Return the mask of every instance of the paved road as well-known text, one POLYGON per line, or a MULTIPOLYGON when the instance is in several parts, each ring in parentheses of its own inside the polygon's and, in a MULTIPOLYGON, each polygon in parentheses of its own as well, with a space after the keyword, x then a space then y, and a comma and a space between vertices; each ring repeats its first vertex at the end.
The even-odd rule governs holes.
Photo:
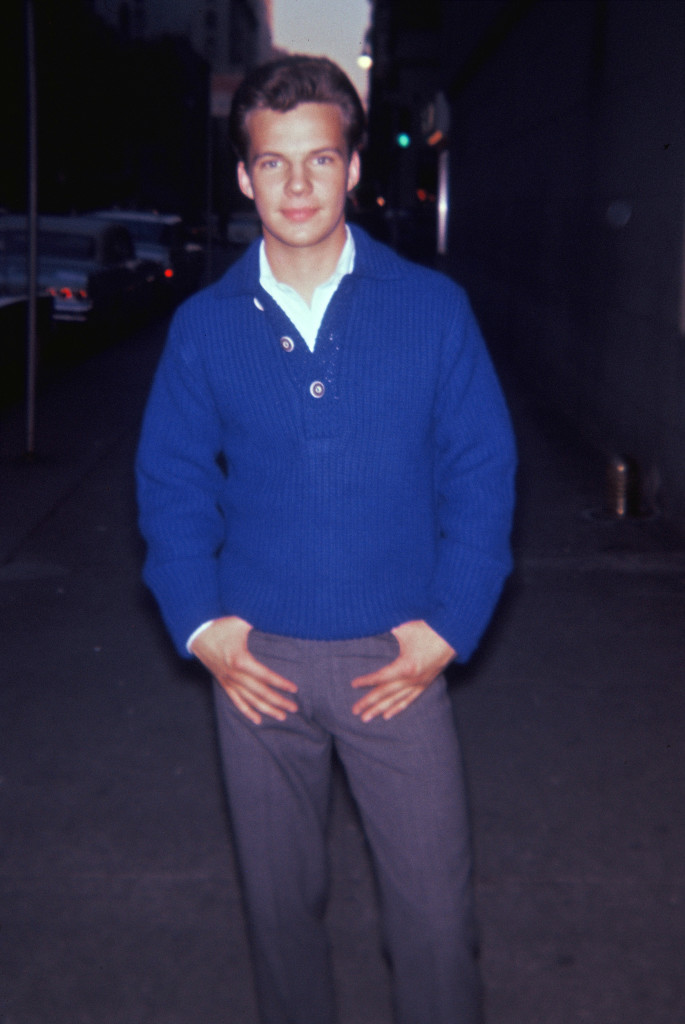
MULTIPOLYGON (((2 815, 0 966, 0 1024, 256 1024, 239 894, 224 811, 205 676, 174 656, 139 577, 141 546, 136 532, 131 465, 143 402, 166 326, 159 323, 65 374, 41 396, 37 429, 38 461, 25 464, 22 410, 8 410, 0 418, 0 634, 2 638, 0 805, 2 815)), ((470 666, 453 673, 455 709, 463 739, 473 799, 479 905, 489 1024, 679 1024, 685 1020, 684 932, 685 791, 683 765, 685 614, 685 543, 665 519, 620 523, 596 514, 602 503, 603 459, 545 416, 504 373, 521 449, 520 504, 516 530, 517 569, 481 650, 470 666)), ((329 917, 343 1024, 390 1024, 371 877, 360 831, 341 778, 337 779, 331 825, 332 893, 329 917)))

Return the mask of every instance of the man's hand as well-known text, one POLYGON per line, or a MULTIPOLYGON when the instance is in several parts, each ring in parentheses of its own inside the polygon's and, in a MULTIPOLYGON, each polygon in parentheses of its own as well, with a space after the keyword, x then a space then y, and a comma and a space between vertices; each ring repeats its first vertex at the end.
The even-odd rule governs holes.
POLYGON ((192 653, 202 662, 217 680, 236 707, 248 718, 257 725, 262 722, 262 713, 281 721, 285 720, 287 712, 297 712, 298 705, 283 693, 297 693, 297 685, 274 672, 253 657, 248 648, 247 639, 252 627, 244 620, 234 615, 217 619, 195 638, 191 646, 192 653))
POLYGON ((355 688, 368 688, 368 692, 353 705, 352 711, 366 722, 380 715, 387 720, 404 710, 417 699, 456 655, 455 650, 423 620, 416 620, 402 624, 391 631, 399 642, 400 653, 392 663, 373 673, 355 678, 351 685, 355 688))

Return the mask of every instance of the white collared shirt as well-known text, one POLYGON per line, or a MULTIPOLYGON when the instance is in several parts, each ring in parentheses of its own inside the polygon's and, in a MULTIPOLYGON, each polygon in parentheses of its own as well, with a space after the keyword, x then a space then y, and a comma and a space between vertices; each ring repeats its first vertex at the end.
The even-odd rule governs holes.
POLYGON ((355 256, 355 245, 350 229, 346 225, 346 240, 335 270, 331 277, 315 289, 310 307, 295 289, 277 280, 274 276, 267 259, 264 242, 262 241, 259 254, 260 266, 260 284, 287 315, 302 336, 310 351, 314 351, 317 335, 328 305, 342 278, 353 271, 355 256))

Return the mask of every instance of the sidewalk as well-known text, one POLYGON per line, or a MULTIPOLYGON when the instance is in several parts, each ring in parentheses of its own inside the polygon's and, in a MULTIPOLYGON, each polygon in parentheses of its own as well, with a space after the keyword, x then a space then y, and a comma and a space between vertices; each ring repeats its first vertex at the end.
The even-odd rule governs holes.
MULTIPOLYGON (((73 369, 40 399, 36 462, 25 463, 22 410, 0 415, 0 599, 4 670, 0 701, 4 740, 0 762, 0 798, 4 840, 0 857, 0 1024, 256 1024, 239 893, 223 806, 206 678, 200 669, 176 659, 139 578, 142 549, 137 535, 131 467, 143 404, 165 332, 163 323, 73 369)), ((521 449, 520 500, 516 531, 517 568, 485 641, 471 664, 453 672, 455 706, 471 785, 488 1024, 677 1024, 685 1019, 683 876, 685 825, 683 661, 685 652, 685 542, 663 519, 619 523, 601 516, 604 461, 564 432, 504 376, 521 449)), ((329 917, 343 1024, 391 1024, 372 882, 359 828, 341 779, 337 780, 331 827, 332 893, 329 917)))

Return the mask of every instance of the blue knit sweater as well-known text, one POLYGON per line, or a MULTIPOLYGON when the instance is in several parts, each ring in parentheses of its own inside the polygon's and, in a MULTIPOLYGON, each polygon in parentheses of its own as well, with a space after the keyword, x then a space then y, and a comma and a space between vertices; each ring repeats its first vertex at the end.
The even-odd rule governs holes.
POLYGON ((411 619, 424 619, 466 660, 474 649, 490 617, 510 567, 509 534, 513 500, 514 448, 508 413, 465 292, 444 276, 407 262, 354 227, 356 258, 354 272, 344 278, 330 303, 311 354, 288 318, 258 284, 258 242, 218 282, 190 298, 176 312, 147 406, 137 462, 141 530, 149 546, 144 572, 180 654, 193 630, 204 621, 233 613, 266 632, 312 639, 346 639, 381 633, 411 619))

